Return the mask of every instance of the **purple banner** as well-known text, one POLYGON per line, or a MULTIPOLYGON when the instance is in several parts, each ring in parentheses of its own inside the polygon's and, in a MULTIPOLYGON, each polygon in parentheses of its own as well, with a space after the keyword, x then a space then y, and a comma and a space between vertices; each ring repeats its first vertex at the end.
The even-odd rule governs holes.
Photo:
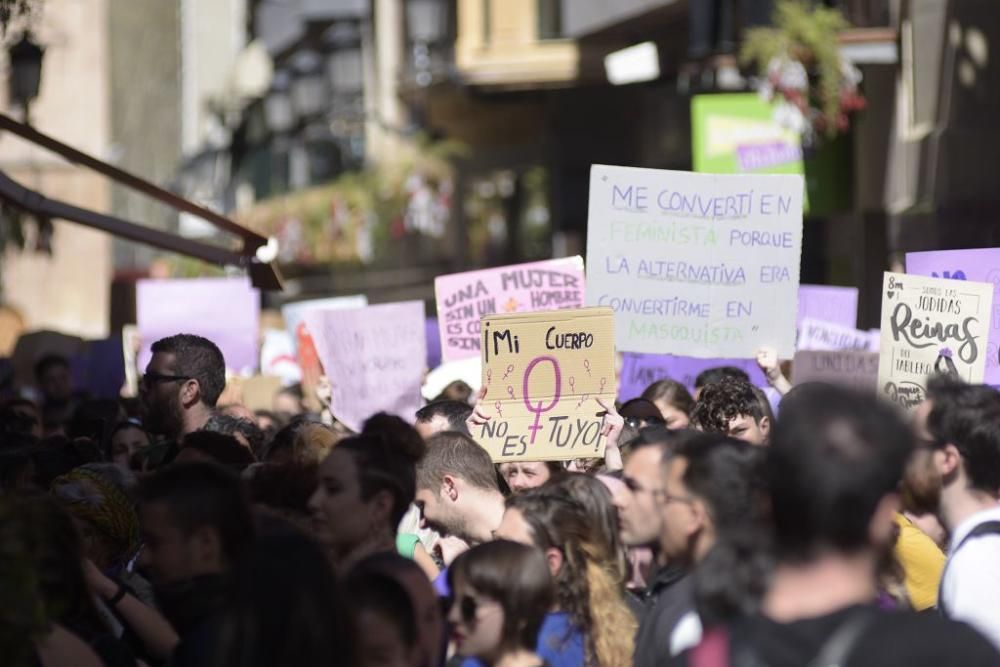
POLYGON ((425 323, 424 303, 420 300, 341 310, 311 310, 305 314, 304 321, 312 337, 332 389, 331 409, 335 416, 352 430, 359 431, 364 421, 373 414, 382 411, 394 414, 412 423, 416 412, 423 404, 421 389, 426 362, 425 323))
POLYGON ((438 318, 427 318, 425 321, 425 333, 427 348, 427 367, 428 371, 433 370, 442 364, 442 348, 438 318))
POLYGON ((802 320, 807 318, 836 324, 854 329, 857 325, 857 314, 858 288, 810 285, 800 285, 798 293, 799 300, 797 322, 798 329, 802 329, 802 320))
POLYGON ((237 374, 250 375, 257 369, 259 362, 258 348, 259 328, 259 294, 247 278, 199 278, 195 279, 142 280, 137 283, 137 322, 142 343, 139 361, 140 372, 145 369, 151 357, 150 346, 157 340, 180 333, 195 334, 209 339, 219 347, 225 358, 227 369, 237 374))
POLYGON ((767 387, 767 381, 755 360, 745 359, 704 359, 666 355, 624 353, 619 390, 619 400, 624 401, 639 397, 648 386, 658 380, 671 379, 681 382, 693 393, 696 377, 702 372, 708 369, 721 366, 734 366, 747 372, 752 383, 759 387, 767 387))
POLYGON ((1000 248, 953 250, 910 253, 906 255, 907 273, 930 277, 990 283, 994 285, 993 314, 991 321, 987 324, 989 332, 986 349, 986 362, 984 382, 992 386, 1000 385, 1000 248))

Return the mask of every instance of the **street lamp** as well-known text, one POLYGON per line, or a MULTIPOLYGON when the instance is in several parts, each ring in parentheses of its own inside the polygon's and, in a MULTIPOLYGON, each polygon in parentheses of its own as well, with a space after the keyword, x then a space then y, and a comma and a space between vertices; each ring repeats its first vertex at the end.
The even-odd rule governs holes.
POLYGON ((410 0, 406 5, 406 18, 410 40, 416 43, 435 44, 443 39, 447 31, 448 12, 442 0, 410 0))
POLYGON ((38 96, 40 86, 42 62, 44 53, 44 49, 30 39, 30 35, 25 31, 19 41, 9 48, 8 55, 10 63, 9 98, 12 102, 21 106, 24 111, 25 122, 28 123, 30 102, 38 96))
POLYGON ((442 0, 410 0, 406 6, 406 20, 408 36, 412 50, 412 65, 414 78, 418 86, 425 87, 432 83, 436 57, 431 51, 431 47, 439 47, 447 34, 448 12, 442 0))

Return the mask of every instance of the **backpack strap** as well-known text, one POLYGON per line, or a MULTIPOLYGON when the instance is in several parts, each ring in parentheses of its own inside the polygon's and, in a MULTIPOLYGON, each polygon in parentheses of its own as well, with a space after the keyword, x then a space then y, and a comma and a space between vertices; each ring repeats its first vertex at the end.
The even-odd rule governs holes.
POLYGON ((816 656, 809 662, 808 667, 839 667, 846 664, 848 659, 865 633, 880 615, 873 609, 865 609, 844 621, 822 646, 816 656))
POLYGON ((1000 535, 1000 521, 996 520, 981 523, 975 526, 955 547, 950 553, 945 569, 942 573, 938 594, 938 609, 941 614, 947 618, 951 616, 945 605, 943 595, 943 586, 948 567, 951 563, 954 556, 963 546, 973 539, 988 535, 1000 535))
MULTIPOLYGON (((819 648, 813 659, 808 662, 805 667, 843 667, 865 634, 882 614, 877 609, 865 607, 858 610, 838 625, 834 631, 819 648)), ((731 642, 725 630, 713 630, 705 635, 703 642, 689 653, 688 663, 690 667, 745 667, 749 666, 760 667, 764 665, 751 643, 746 640, 731 642)))
POLYGON ((1000 535, 1000 520, 993 520, 980 523, 971 530, 956 547, 952 553, 952 555, 962 548, 966 543, 975 538, 987 535, 1000 535))

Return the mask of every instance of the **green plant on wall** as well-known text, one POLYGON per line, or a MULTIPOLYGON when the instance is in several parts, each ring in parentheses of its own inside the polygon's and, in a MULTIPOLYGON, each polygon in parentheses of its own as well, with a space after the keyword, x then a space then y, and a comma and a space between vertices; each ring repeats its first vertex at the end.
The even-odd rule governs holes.
POLYGON ((454 160, 464 155, 466 150, 460 143, 449 141, 432 141, 421 138, 412 149, 393 162, 356 172, 345 173, 331 183, 260 202, 249 211, 238 216, 239 221, 262 234, 277 237, 279 245, 279 261, 283 264, 330 264, 340 266, 394 265, 420 254, 419 247, 439 247, 440 233, 450 218, 450 191, 454 178, 454 160), (435 215, 440 219, 427 221, 435 215))
POLYGON ((817 5, 807 0, 780 0, 776 5, 773 26, 750 29, 745 37, 741 53, 741 62, 756 66, 761 79, 760 92, 768 100, 777 99, 780 103, 776 110, 776 120, 801 133, 806 145, 821 137, 832 137, 849 130, 849 114, 863 108, 865 103, 857 88, 861 78, 860 72, 840 55, 837 35, 851 26, 840 10, 817 5))

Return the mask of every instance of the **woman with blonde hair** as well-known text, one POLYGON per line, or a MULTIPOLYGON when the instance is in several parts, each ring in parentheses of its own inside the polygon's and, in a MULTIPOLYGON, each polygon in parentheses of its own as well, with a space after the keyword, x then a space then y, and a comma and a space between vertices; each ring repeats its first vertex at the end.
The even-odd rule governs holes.
POLYGON ((625 602, 620 562, 607 541, 596 533, 597 518, 590 516, 584 506, 563 492, 545 487, 509 498, 503 519, 496 533, 497 537, 536 546, 544 553, 556 583, 556 611, 548 616, 538 643, 539 654, 553 664, 577 664, 592 667, 615 667, 631 664, 637 623, 625 602))

